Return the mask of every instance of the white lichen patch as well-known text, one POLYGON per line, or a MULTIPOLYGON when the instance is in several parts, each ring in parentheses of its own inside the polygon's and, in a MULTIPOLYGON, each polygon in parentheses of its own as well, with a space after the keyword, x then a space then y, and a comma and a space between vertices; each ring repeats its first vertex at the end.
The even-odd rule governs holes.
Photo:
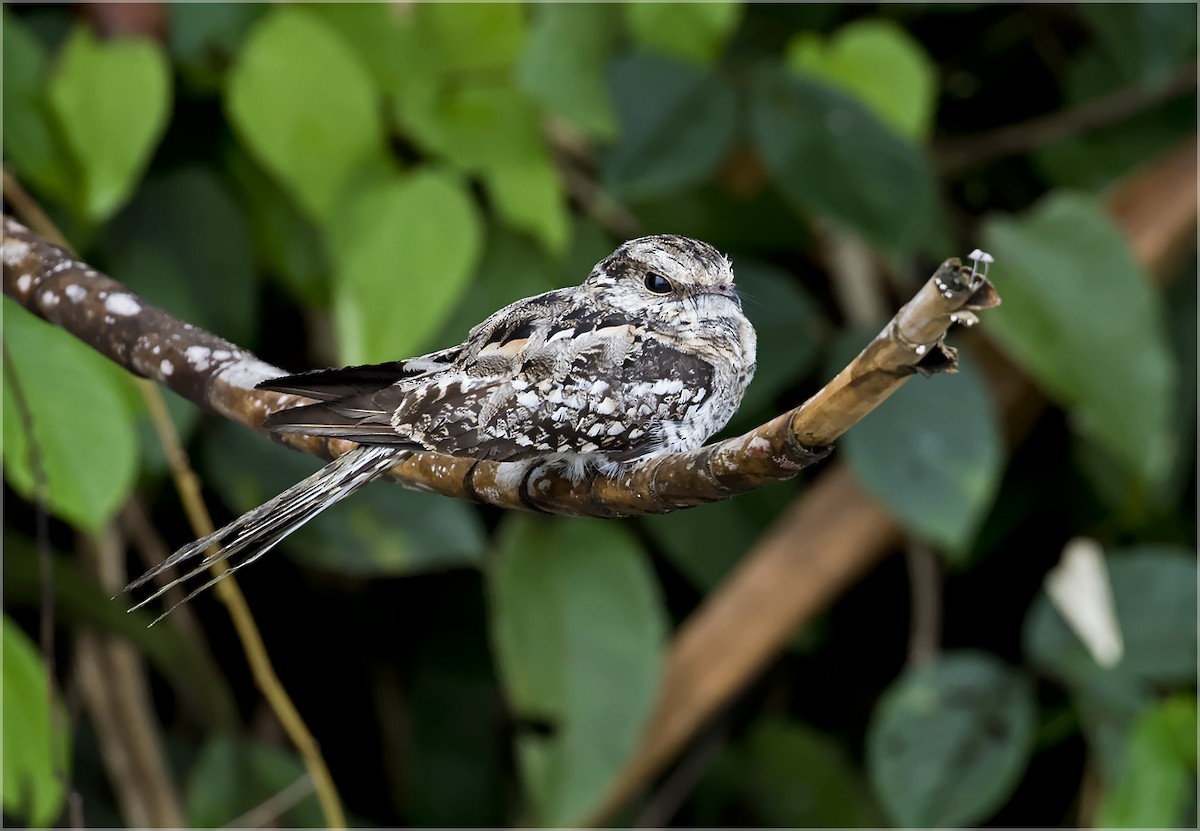
POLYGON ((196 345, 188 347, 185 351, 185 356, 188 363, 195 369, 199 371, 203 371, 209 368, 209 360, 211 356, 211 350, 207 347, 196 345))
POLYGON ((747 445, 747 451, 751 453, 765 454, 771 451, 771 443, 765 438, 761 436, 754 436, 747 445))
POLYGON ((218 376, 222 382, 238 389, 249 390, 254 390, 257 384, 263 381, 285 375, 284 371, 257 358, 247 357, 225 366, 218 376))
POLYGON ((4 263, 10 266, 14 266, 21 262, 28 255, 30 248, 30 244, 22 240, 10 239, 5 242, 2 255, 4 263))
POLYGON ((123 293, 109 295, 105 301, 105 309, 110 312, 116 315, 127 316, 132 316, 137 314, 141 311, 141 307, 134 295, 123 293))
POLYGON ((79 303, 87 297, 88 291, 81 286, 76 284, 71 284, 65 287, 64 291, 69 300, 75 303, 79 303))
POLYGON ((52 308, 58 305, 60 301, 60 297, 53 291, 47 291, 42 294, 42 305, 47 308, 52 308))
POLYGON ((174 366, 170 360, 165 359, 160 362, 160 371, 163 376, 170 376, 174 370, 174 366))
POLYGON ((23 293, 28 292, 33 282, 33 276, 27 273, 22 275, 17 279, 16 283, 18 290, 23 293))

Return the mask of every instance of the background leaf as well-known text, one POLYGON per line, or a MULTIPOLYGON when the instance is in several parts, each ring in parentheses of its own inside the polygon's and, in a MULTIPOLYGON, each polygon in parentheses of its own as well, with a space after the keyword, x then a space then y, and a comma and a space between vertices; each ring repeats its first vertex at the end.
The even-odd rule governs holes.
POLYGON ((868 735, 868 769, 874 789, 891 819, 900 826, 966 826, 987 818, 1012 790, 1021 775, 1033 745, 1035 701, 1026 681, 992 656, 981 653, 944 653, 930 664, 905 674, 886 692, 873 716, 868 735))
POLYGON ((34 440, 47 481, 49 511, 82 528, 94 531, 107 522, 127 497, 134 483, 138 463, 137 446, 130 405, 133 394, 127 375, 78 340, 21 310, 7 296, 4 300, 4 342, 32 420, 33 437, 26 434, 10 379, 5 377, 3 400, 4 472, 9 485, 28 500, 34 496, 35 479, 29 463, 29 441, 34 440))
MULTIPOLYGON (((197 759, 189 777, 186 805, 186 814, 189 826, 199 828, 212 828, 224 826, 288 788, 305 775, 304 765, 293 754, 265 744, 218 735, 208 742, 197 759)), ((280 821, 290 827, 325 827, 315 794, 310 793, 283 812, 280 821)))
POLYGON ((453 177, 435 169, 426 169, 366 187, 354 195, 337 223, 334 247, 338 273, 335 303, 341 360, 346 363, 367 363, 420 354, 466 288, 480 255, 481 235, 479 215, 462 185, 453 177))
POLYGON ((289 189, 314 220, 329 219, 338 194, 356 169, 382 151, 382 130, 374 85, 349 45, 307 10, 296 8, 273 10, 255 25, 228 79, 225 103, 231 122, 249 151, 289 189))
POLYGON ((735 102, 731 86, 716 73, 654 55, 635 55, 616 61, 609 74, 621 124, 621 137, 604 158, 604 181, 618 194, 629 199, 641 199, 692 184, 710 176, 730 148, 735 128, 735 102))
POLYGON ((165 129, 171 106, 171 82, 169 66, 160 48, 152 42, 129 40, 99 42, 86 27, 78 26, 62 52, 50 82, 49 98, 59 124, 82 172, 82 201, 77 207, 90 220, 98 222, 107 218, 128 198, 165 129), (120 96, 112 96, 112 90, 121 90, 120 96))
POLYGON ((743 6, 738 2, 676 3, 648 2, 623 5, 626 23, 635 42, 646 49, 701 64, 714 62, 741 19, 743 6))
POLYGON ((845 459, 865 487, 888 507, 904 525, 923 538, 934 541, 951 561, 962 564, 984 517, 990 509, 1003 471, 1003 443, 994 408, 980 375, 966 358, 960 355, 959 373, 912 379, 876 410, 868 414, 842 441, 845 459))
POLYGON ((500 547, 489 571, 492 606, 492 631, 500 672, 512 706, 520 716, 539 727, 525 729, 517 739, 518 760, 539 824, 560 825, 579 820, 596 803, 632 749, 654 700, 659 672, 659 651, 665 628, 651 576, 637 542, 617 526, 588 520, 535 520, 513 514, 505 520, 500 547))
POLYGON ((932 206, 932 177, 925 160, 909 143, 900 138, 857 102, 816 83, 796 78, 780 68, 764 65, 756 69, 751 77, 750 129, 754 143, 784 196, 798 208, 828 218, 857 231, 888 251, 911 250, 926 229, 932 206))
MULTIPOLYGON (((53 825, 66 805, 70 738, 66 713, 61 710, 57 715, 57 732, 53 732, 50 709, 52 697, 48 688, 46 670, 36 647, 6 614, 0 617, 3 664, 3 807, 6 816, 16 817, 33 827, 53 825)), ((54 707, 61 707, 56 694, 53 698, 54 707)))
POLYGON ((1108 449, 1145 485, 1162 478, 1174 450, 1167 426, 1175 390, 1175 367, 1166 343, 1161 308, 1118 231, 1091 200, 1070 193, 1048 197, 1021 220, 995 218, 984 230, 986 248, 1003 264, 992 277, 1005 302, 989 323, 989 334, 1058 401, 1071 410, 1075 428, 1108 449))

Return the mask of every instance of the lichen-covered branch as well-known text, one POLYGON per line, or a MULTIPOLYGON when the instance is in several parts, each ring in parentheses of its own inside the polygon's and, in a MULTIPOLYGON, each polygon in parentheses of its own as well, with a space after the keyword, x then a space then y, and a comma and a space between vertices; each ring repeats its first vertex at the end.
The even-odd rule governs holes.
MULTIPOLYGON (((996 305, 999 299, 986 279, 952 259, 942 264, 930 280, 848 367, 805 404, 745 434, 692 451, 665 455, 628 467, 613 478, 595 472, 575 482, 547 463, 479 461, 429 452, 413 452, 395 465, 389 475, 404 486, 498 506, 567 515, 612 517, 665 512, 723 499, 791 476, 828 454, 830 444, 914 374, 953 370, 956 354, 942 342, 951 324, 974 322, 972 311, 996 305)), ((39 316, 63 328, 129 370, 156 381, 201 406, 260 431, 269 413, 306 402, 302 397, 254 389, 259 381, 286 374, 241 348, 149 304, 120 284, 4 215, 3 222, 3 292, 39 316)), ((276 438, 290 447, 329 459, 353 447, 346 441, 287 435, 276 438)))

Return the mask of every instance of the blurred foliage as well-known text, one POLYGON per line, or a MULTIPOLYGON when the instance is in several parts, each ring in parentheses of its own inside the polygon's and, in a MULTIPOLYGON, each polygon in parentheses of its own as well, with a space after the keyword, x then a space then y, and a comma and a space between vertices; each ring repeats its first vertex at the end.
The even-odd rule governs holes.
MULTIPOLYGON (((760 372, 731 428, 747 428, 803 400, 884 321, 846 301, 846 246, 867 257, 881 309, 898 307, 942 259, 984 246, 1004 304, 981 327, 1054 405, 1014 450, 983 374, 966 354, 960 374, 913 381, 847 436, 838 455, 908 531, 942 556, 942 651, 929 664, 904 666, 910 589, 899 557, 849 589, 718 721, 685 762, 696 784, 682 794, 674 777, 652 791, 648 807, 681 824, 1194 826, 1196 819, 1196 289, 1193 257, 1164 291, 1152 288, 1101 198, 1122 175, 1195 132, 1195 94, 1156 102, 1158 86, 1195 69, 1195 6, 1130 5, 354 4, 209 4, 145 6, 165 18, 124 18, 108 6, 6 6, 3 11, 3 160, 90 262, 183 319, 226 336, 287 369, 398 358, 454 343, 482 316, 517 298, 577 281, 620 240, 640 232, 690 233, 731 253, 760 342, 760 372), (1104 547, 1125 657, 1114 667, 1099 666, 1040 584, 1071 537, 1092 536, 1104 547), (1036 132, 1018 153, 946 168, 947 147, 989 158, 995 129, 1087 105, 1122 90, 1146 105, 1089 131, 1036 132)), ((666 640, 804 489, 800 481, 670 516, 611 523, 514 516, 380 484, 307 527, 242 576, 278 670, 319 741, 356 825, 571 825, 596 804, 634 746, 656 698, 666 640)), ((5 405, 4 819, 36 826, 63 816, 68 776, 92 825, 121 818, 86 716, 51 738, 51 692, 33 636, 40 599, 33 548, 34 447, 48 484, 61 669, 81 627, 124 632, 152 669, 156 705, 189 823, 226 824, 294 785, 304 771, 263 710, 222 610, 210 595, 193 602, 215 661, 174 618, 147 633, 72 565, 75 535, 111 531, 116 510, 133 498, 149 510, 166 549, 191 539, 139 399, 123 372, 5 300, 5 405)), ((169 396, 170 408, 220 522, 280 490, 316 465, 169 396)), ((298 827, 322 822, 312 794, 303 791, 278 820, 298 827)), ((53 689, 79 683, 63 669, 53 689)))

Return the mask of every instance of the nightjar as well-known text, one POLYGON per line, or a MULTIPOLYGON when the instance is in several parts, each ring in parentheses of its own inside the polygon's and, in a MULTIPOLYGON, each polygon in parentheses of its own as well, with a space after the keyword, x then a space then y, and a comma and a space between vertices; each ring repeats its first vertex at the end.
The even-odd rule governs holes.
MULTIPOLYGON (((515 301, 476 325, 461 344, 416 358, 367 366, 319 370, 264 381, 258 388, 305 396, 318 402, 276 412, 266 422, 271 430, 351 440, 360 445, 274 498, 215 532, 186 546, 128 586, 135 589, 163 571, 219 545, 221 550, 204 558, 171 585, 201 573, 211 562, 247 552, 232 570, 252 562, 313 517, 384 473, 408 452, 424 450, 502 462, 549 460, 562 465, 566 474, 579 479, 591 465, 610 475, 622 464, 658 454, 697 448, 731 419, 756 369, 756 335, 741 308, 729 260, 708 244, 680 236, 658 235, 628 241, 597 264, 582 284, 515 301)), ((188 599, 217 581, 215 577, 191 593, 188 599)), ((165 586, 137 605, 142 605, 163 593, 165 586)))

